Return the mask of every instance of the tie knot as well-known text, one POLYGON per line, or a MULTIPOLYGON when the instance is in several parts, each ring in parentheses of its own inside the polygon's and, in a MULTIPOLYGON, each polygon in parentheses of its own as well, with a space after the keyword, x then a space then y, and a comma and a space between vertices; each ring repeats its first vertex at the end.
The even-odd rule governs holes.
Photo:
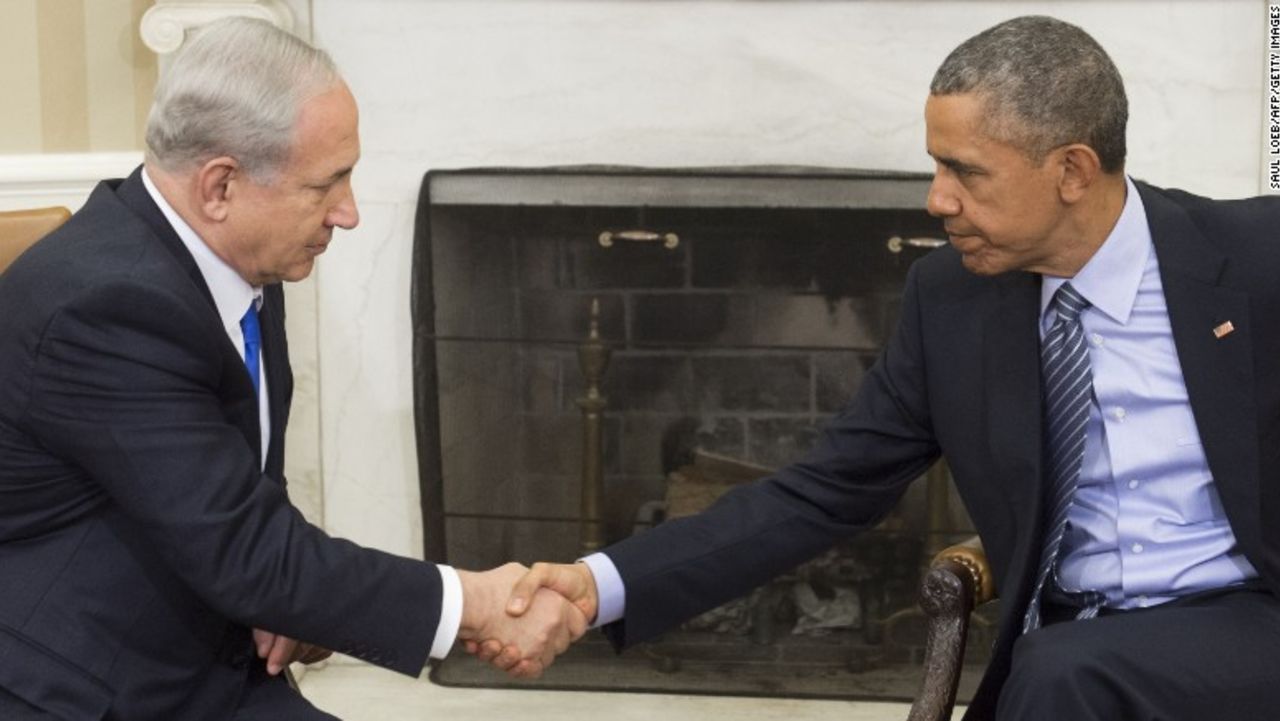
POLYGON ((1081 312, 1091 304, 1074 289, 1069 282, 1061 286, 1053 297, 1052 306, 1058 317, 1067 322, 1076 322, 1081 312))

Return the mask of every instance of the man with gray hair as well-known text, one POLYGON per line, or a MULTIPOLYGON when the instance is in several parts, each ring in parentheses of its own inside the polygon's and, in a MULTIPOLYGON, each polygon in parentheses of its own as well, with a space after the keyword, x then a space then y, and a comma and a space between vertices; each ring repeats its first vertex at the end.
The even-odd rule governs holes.
POLYGON ((285 339, 282 282, 304 279, 339 229, 359 222, 350 179, 360 151, 355 100, 326 54, 260 20, 236 19, 213 23, 190 38, 159 83, 147 129, 146 163, 125 180, 103 182, 73 218, 18 259, 0 279, 0 576, 0 719, 329 719, 290 688, 279 673, 289 661, 315 661, 335 650, 412 676, 448 652, 455 638, 496 637, 513 644, 535 675, 585 629, 582 613, 548 590, 537 600, 536 623, 518 623, 502 612, 507 593, 524 569, 514 563, 486 573, 468 573, 375 551, 333 538, 306 522, 285 496, 283 440, 292 386, 285 339))
MULTIPOLYGON (((943 222, 951 244, 922 258, 909 271, 898 329, 856 395, 805 459, 750 487, 735 490, 702 514, 665 523, 572 565, 537 564, 514 592, 508 611, 519 615, 538 587, 552 587, 569 597, 621 647, 635 643, 744 592, 880 520, 928 465, 944 455, 990 559, 1002 604, 994 656, 965 717, 972 721, 1262 720, 1276 718, 1280 696, 1280 355, 1280 198, 1220 202, 1131 180, 1124 172, 1127 101, 1119 73, 1103 49, 1081 28, 1046 17, 1021 17, 990 28, 958 46, 937 70, 925 108, 927 150, 937 164, 926 207, 943 222)), ((521 670, 519 655, 487 641, 471 648, 503 669, 521 670)))

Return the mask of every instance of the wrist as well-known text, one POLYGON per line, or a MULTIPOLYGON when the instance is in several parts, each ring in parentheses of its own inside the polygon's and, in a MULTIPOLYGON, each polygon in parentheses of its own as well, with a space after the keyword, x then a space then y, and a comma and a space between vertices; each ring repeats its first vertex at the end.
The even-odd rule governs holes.
POLYGON ((599 609, 599 596, 595 578, 590 565, 581 559, 572 565, 582 574, 584 592, 581 600, 576 604, 587 618, 589 624, 594 623, 599 609))
POLYGON ((485 584, 481 583, 478 573, 458 569, 457 572, 462 591, 461 615, 458 633, 459 638, 472 638, 482 625, 485 617, 483 610, 485 606, 485 584))

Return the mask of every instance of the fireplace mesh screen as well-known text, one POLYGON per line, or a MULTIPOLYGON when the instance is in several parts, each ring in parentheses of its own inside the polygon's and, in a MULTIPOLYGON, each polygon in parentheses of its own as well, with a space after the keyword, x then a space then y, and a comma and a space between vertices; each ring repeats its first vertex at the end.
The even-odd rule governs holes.
MULTIPOLYGON (((578 359, 596 308, 595 322, 610 357, 598 387, 607 400, 599 425, 602 494, 598 512, 605 541, 621 539, 665 518, 695 512, 725 490, 802 456, 825 421, 848 401, 893 328, 907 266, 928 249, 939 228, 921 209, 927 180, 912 176, 821 171, 664 171, 548 170, 429 173, 419 209, 414 268, 415 385, 427 557, 467 568, 486 568, 508 561, 571 560, 582 553, 583 417, 578 401, 589 389, 578 359)), ((914 694, 922 636, 914 604, 921 566, 931 551, 970 534, 968 520, 947 489, 944 467, 912 489, 882 526, 643 647, 615 656, 598 636, 581 642, 539 682, 542 686, 805 696, 907 698, 914 694)), ((464 656, 435 670, 438 682, 498 686, 504 680, 464 656)))

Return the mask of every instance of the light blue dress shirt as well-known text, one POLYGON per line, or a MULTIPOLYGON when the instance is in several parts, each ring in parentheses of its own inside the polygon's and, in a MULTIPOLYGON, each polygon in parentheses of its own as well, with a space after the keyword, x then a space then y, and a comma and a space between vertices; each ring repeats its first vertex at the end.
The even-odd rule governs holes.
MULTIPOLYGON (((1066 590, 1094 590, 1105 594, 1107 607, 1134 608, 1158 604, 1189 593, 1241 583, 1258 574, 1239 551, 1210 473, 1191 408, 1173 338, 1156 255, 1141 198, 1131 180, 1121 217, 1102 246, 1070 282, 1092 305, 1081 314, 1093 375, 1093 393, 1080 481, 1071 510, 1058 572, 1059 581, 1066 590)), ((1066 279, 1044 277, 1041 291, 1042 338, 1051 325, 1050 300, 1066 279)))
MULTIPOLYGON (((1242 583, 1259 575, 1239 551, 1207 465, 1174 343, 1156 255, 1141 198, 1131 180, 1127 180, 1126 202, 1121 215, 1104 244, 1070 282, 1092 304, 1080 317, 1088 341, 1094 388, 1079 487, 1070 514, 1057 578, 1069 591, 1094 590, 1104 594, 1108 608, 1137 608, 1158 604, 1186 594, 1242 583)), ((600 602, 596 626, 619 620, 625 613, 625 588, 613 562, 599 552, 584 559, 595 576, 600 602)), ((1053 321, 1046 311, 1056 290, 1069 279, 1043 277, 1041 300, 1042 338, 1053 321)))

